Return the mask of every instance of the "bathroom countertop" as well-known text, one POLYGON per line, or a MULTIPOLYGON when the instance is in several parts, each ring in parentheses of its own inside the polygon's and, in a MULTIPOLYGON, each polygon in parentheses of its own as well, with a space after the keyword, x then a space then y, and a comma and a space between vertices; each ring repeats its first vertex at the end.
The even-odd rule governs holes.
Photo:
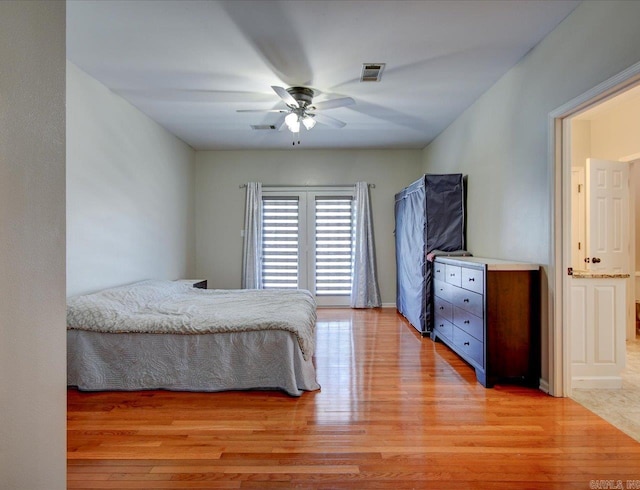
POLYGON ((572 275, 574 278, 585 279, 600 279, 604 278, 613 279, 625 279, 630 277, 630 274, 626 273, 610 273, 599 271, 590 271, 574 270, 572 275))

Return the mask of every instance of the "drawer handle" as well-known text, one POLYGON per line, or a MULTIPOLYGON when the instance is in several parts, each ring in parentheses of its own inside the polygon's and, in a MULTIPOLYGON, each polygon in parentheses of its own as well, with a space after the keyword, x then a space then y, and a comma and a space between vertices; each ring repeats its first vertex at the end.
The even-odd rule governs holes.
POLYGON ((464 343, 465 346, 469 346, 471 344, 468 342, 469 341, 465 342, 464 343))
POLYGON ((475 278, 472 278, 472 277, 468 279, 470 282, 474 282, 475 280, 475 278))
POLYGON ((436 269, 436 272, 439 273, 442 271, 440 269, 436 269))
POLYGON ((440 324, 439 327, 442 328, 444 327, 444 324, 440 324))
POLYGON ((440 306, 439 309, 442 310, 445 308, 442 306, 440 306))
POLYGON ((469 299, 467 298, 466 297, 463 301, 463 302, 468 303, 469 303, 469 299))
POLYGON ((471 323, 470 322, 469 320, 466 320, 462 323, 467 324, 471 323))
POLYGON ((455 273, 451 273, 450 276, 451 277, 455 277, 455 273))

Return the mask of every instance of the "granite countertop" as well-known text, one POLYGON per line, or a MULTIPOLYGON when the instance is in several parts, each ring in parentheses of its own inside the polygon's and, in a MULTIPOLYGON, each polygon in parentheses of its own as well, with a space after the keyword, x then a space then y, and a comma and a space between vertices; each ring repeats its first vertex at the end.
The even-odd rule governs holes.
POLYGON ((630 274, 626 273, 610 273, 599 271, 592 271, 574 270, 572 275, 574 278, 585 279, 599 279, 603 278, 616 279, 616 278, 625 279, 630 277, 630 274))

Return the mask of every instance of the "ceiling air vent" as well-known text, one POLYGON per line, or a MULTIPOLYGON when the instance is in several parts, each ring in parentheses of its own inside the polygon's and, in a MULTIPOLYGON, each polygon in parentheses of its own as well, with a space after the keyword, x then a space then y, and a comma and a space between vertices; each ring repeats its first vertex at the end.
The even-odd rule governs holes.
POLYGON ((380 81, 381 75, 386 63, 365 63, 363 65, 361 77, 361 82, 376 82, 380 81))
POLYGON ((266 124, 262 125, 251 125, 251 128, 254 130, 275 130, 277 129, 275 125, 271 125, 266 124))

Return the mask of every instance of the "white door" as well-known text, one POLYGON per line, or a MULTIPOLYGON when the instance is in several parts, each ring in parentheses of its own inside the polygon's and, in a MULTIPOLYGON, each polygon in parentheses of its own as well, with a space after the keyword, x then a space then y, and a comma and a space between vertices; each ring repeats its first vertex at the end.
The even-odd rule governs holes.
POLYGON ((346 306, 350 304, 353 269, 354 229, 353 192, 318 191, 308 192, 307 221, 310 225, 307 229, 308 237, 306 242, 310 244, 307 254, 307 276, 309 280, 307 289, 314 293, 318 306, 346 306))
POLYGON ((608 161, 589 158, 587 162, 586 179, 587 196, 586 217, 586 226, 587 244, 585 264, 588 270, 615 273, 628 273, 629 239, 628 229, 629 197, 629 167, 627 162, 608 161))

